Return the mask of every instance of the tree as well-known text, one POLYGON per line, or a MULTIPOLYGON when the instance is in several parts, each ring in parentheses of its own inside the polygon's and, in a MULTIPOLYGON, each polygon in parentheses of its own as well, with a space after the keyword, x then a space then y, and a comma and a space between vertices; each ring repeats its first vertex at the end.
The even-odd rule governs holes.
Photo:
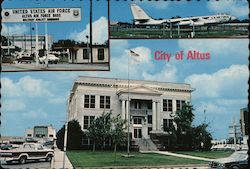
POLYGON ((171 128, 172 137, 173 135, 172 142, 178 144, 176 145, 185 149, 190 149, 192 146, 192 137, 193 133, 192 129, 192 124, 194 117, 194 115, 192 111, 194 110, 192 105, 189 103, 186 104, 185 103, 181 110, 176 111, 176 113, 170 115, 173 117, 173 121, 175 125, 176 126, 171 128))
POLYGON ((194 130, 193 141, 195 147, 196 145, 195 149, 198 149, 203 151, 206 150, 210 150, 210 149, 212 145, 211 141, 212 139, 211 132, 210 134, 207 130, 208 126, 209 125, 204 123, 200 125, 199 125, 195 127, 194 126, 193 132, 194 130))
POLYGON ((111 118, 111 113, 104 113, 99 117, 98 117, 91 123, 89 129, 88 127, 87 135, 89 138, 93 140, 93 151, 95 151, 96 147, 96 145, 100 145, 102 148, 103 150, 105 147, 105 141, 110 138, 111 126, 112 119, 111 118))
MULTIPOLYGON (((81 127, 78 121, 77 120, 73 120, 68 122, 68 127, 67 148, 69 150, 76 150, 81 148, 82 139, 83 135, 83 130, 82 132, 81 127)), ((57 139, 56 144, 57 142, 57 147, 62 150, 63 150, 64 143, 65 125, 57 132, 57 139)))
POLYGON ((176 147, 178 149, 182 149, 191 150, 195 149, 204 150, 209 150, 212 146, 211 142, 212 138, 211 134, 208 132, 207 127, 208 129, 208 124, 203 123, 203 124, 196 126, 196 127, 192 125, 193 119, 194 121, 193 106, 189 103, 188 103, 183 106, 181 110, 176 111, 176 113, 170 115, 173 117, 174 126, 170 127, 168 131, 169 135, 170 142, 172 147, 176 147))
POLYGON ((112 119, 112 124, 111 135, 112 141, 114 145, 115 160, 116 162, 116 156, 117 146, 121 145, 126 140, 125 138, 126 136, 124 132, 122 131, 125 129, 124 126, 126 122, 126 121, 122 119, 120 115, 118 115, 112 119))

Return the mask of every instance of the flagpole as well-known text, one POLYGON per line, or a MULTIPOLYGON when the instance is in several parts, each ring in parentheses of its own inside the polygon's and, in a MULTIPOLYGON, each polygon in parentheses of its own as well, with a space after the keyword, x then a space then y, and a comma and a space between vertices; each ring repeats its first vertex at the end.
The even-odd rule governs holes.
POLYGON ((127 136, 127 154, 129 158, 130 150, 129 151, 130 142, 129 130, 130 124, 130 111, 128 110, 130 110, 129 106, 130 108, 129 99, 129 91, 130 93, 129 88, 130 83, 129 76, 129 57, 130 57, 128 54, 128 101, 127 108, 128 118, 127 119, 128 123, 127 121, 128 127, 128 129, 127 133, 128 131, 127 136))

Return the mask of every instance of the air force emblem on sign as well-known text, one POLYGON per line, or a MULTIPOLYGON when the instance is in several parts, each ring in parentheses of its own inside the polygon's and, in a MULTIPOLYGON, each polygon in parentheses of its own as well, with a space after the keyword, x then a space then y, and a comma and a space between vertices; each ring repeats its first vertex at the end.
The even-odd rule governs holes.
POLYGON ((73 10, 73 13, 74 17, 78 17, 80 12, 78 11, 80 10, 73 10))

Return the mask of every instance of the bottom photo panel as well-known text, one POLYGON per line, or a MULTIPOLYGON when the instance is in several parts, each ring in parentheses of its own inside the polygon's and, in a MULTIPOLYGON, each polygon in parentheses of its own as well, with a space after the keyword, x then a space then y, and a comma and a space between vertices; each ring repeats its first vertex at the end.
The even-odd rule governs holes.
POLYGON ((0 160, 1 168, 65 168, 69 169, 78 168, 120 168, 189 169, 228 168, 237 169, 248 168, 248 140, 249 136, 248 81, 249 77, 248 60, 249 52, 247 39, 204 39, 182 40, 151 40, 110 40, 110 71, 101 72, 97 71, 82 72, 78 71, 64 72, 2 72, 1 77, 1 141, 0 160))

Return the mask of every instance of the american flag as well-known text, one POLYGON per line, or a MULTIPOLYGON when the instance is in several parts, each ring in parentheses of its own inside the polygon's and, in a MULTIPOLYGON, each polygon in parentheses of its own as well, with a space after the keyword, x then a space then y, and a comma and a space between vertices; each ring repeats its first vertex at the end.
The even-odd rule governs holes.
POLYGON ((130 56, 138 56, 136 57, 140 56, 140 55, 131 50, 130 51, 130 56))

